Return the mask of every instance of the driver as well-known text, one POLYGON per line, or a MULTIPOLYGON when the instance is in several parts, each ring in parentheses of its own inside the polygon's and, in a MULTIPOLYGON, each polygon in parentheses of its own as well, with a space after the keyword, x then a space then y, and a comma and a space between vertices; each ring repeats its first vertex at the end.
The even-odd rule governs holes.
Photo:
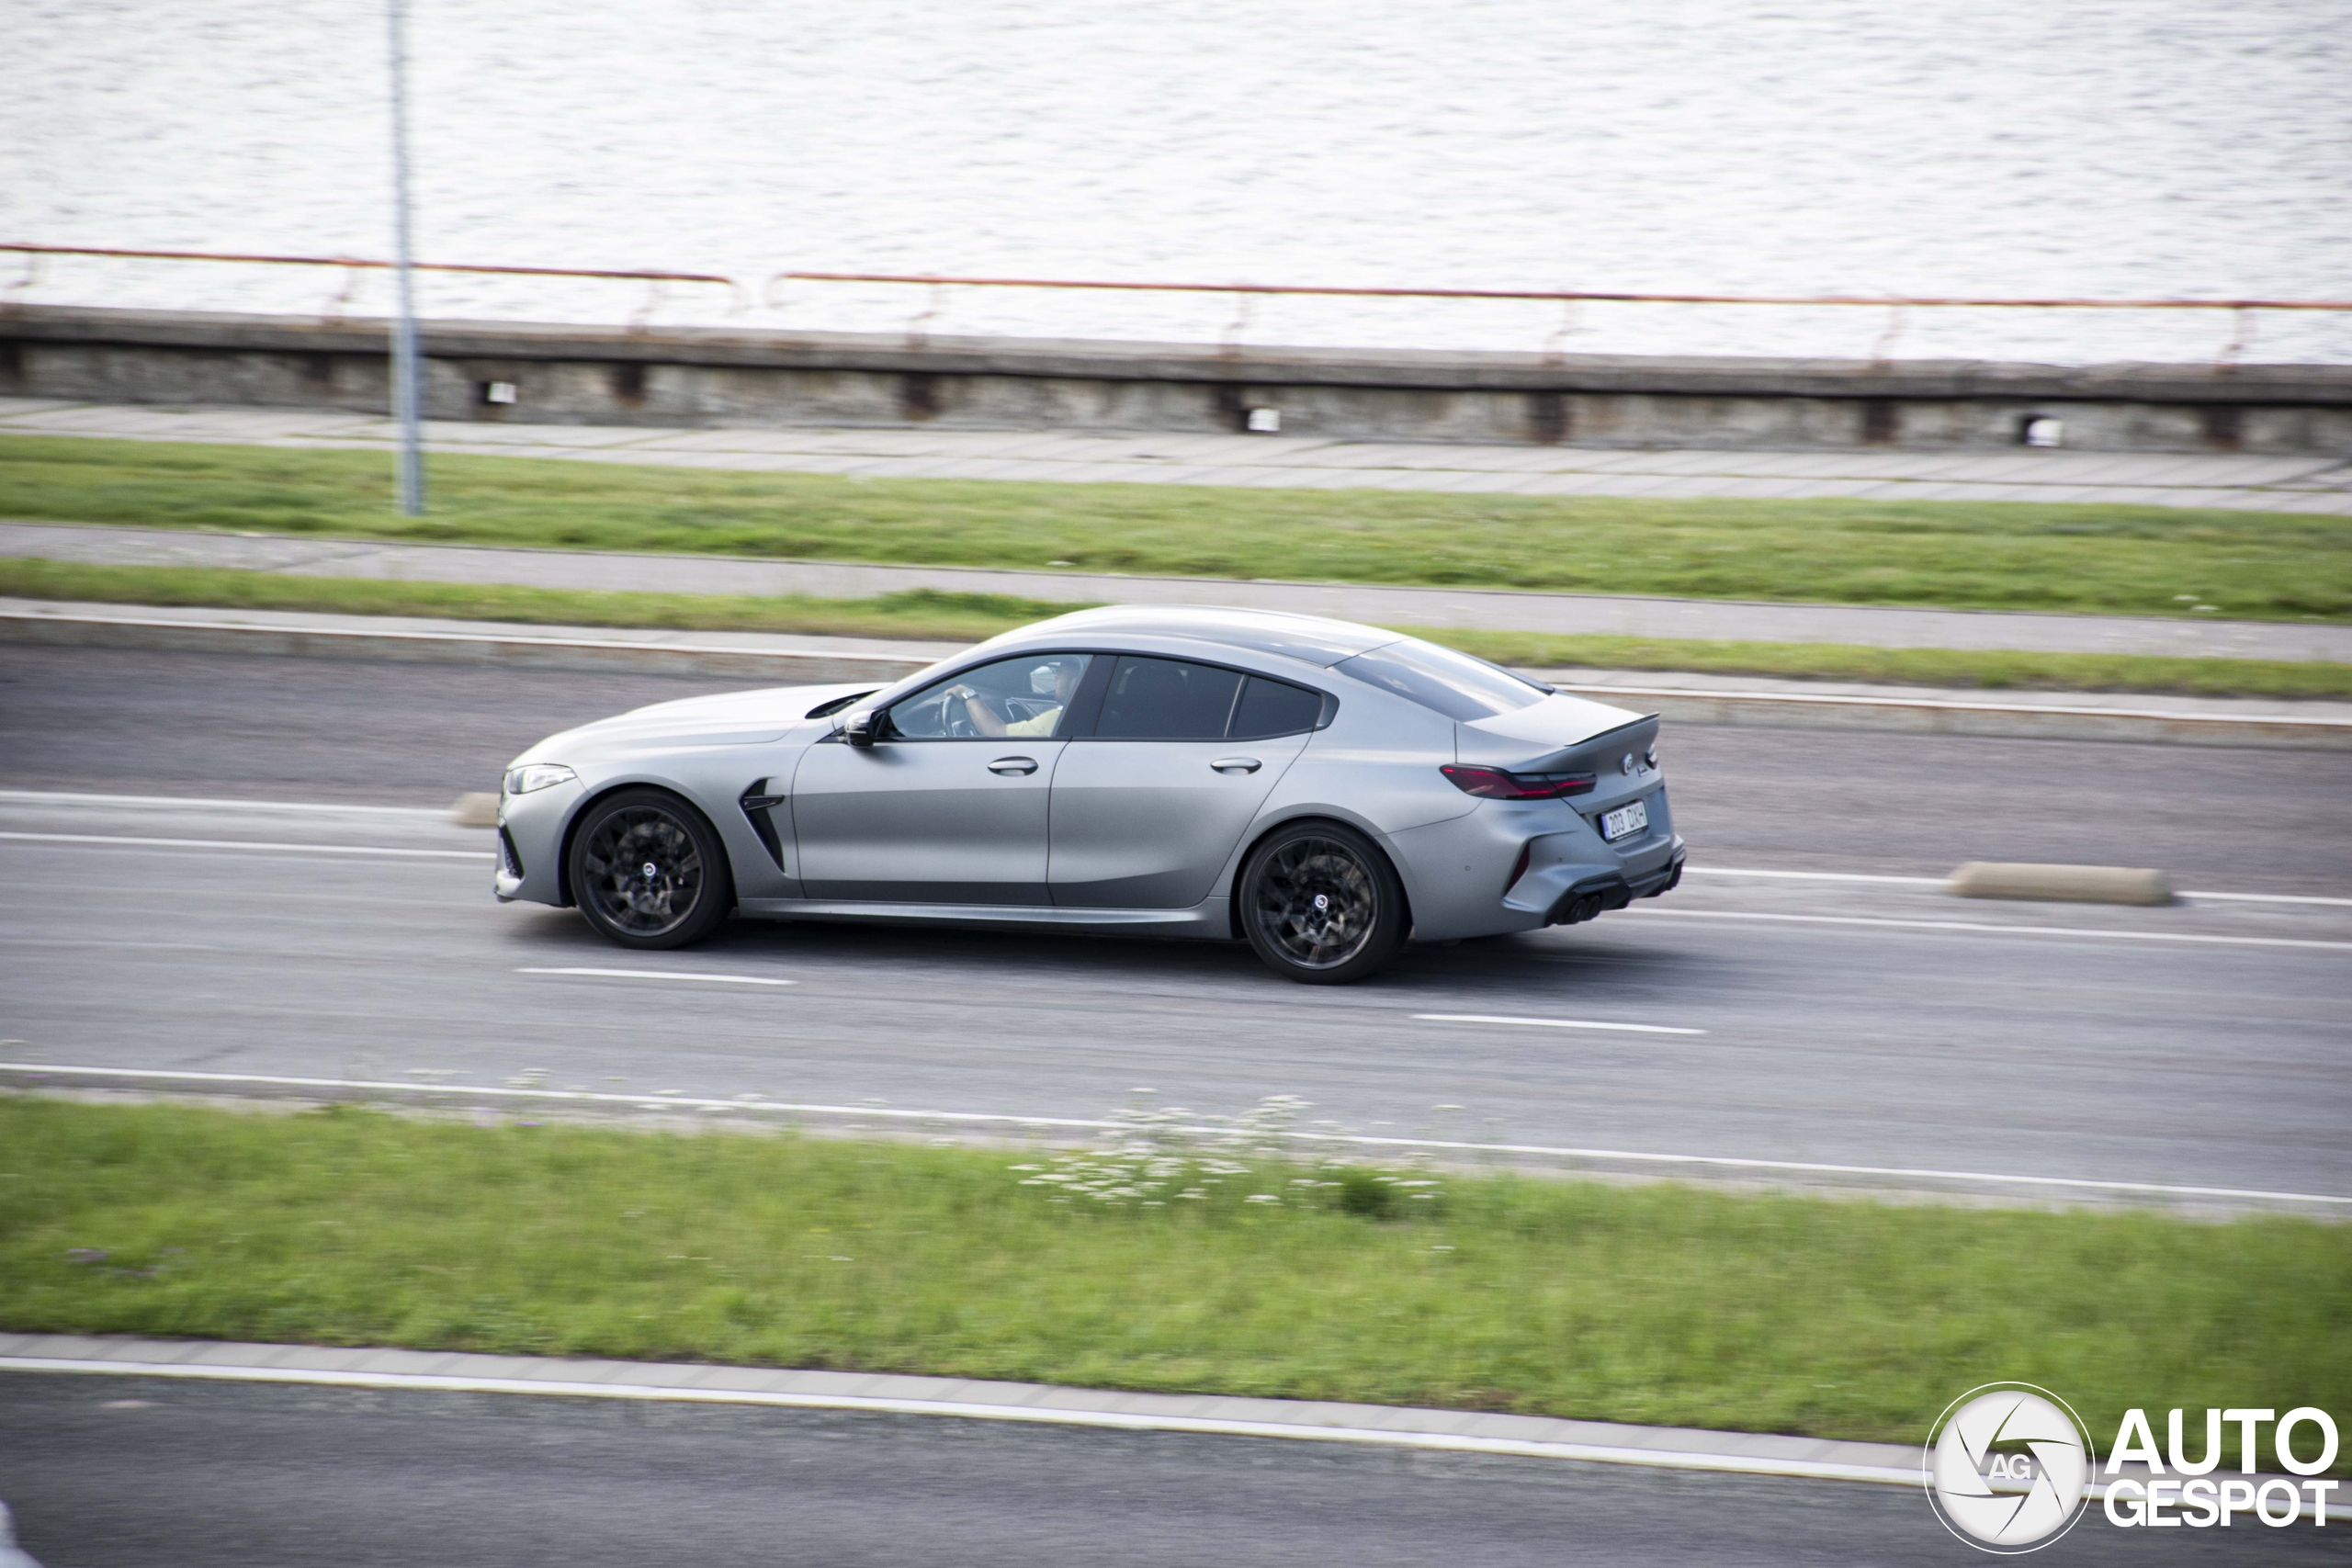
POLYGON ((1009 717, 997 698, 963 682, 948 689, 947 697, 960 701, 970 722, 982 735, 991 737, 1051 737, 1074 694, 1083 667, 1082 660, 1060 660, 1039 667, 1031 672, 1031 687, 1041 696, 1050 690, 1053 704, 1033 716, 1017 719, 1009 717))

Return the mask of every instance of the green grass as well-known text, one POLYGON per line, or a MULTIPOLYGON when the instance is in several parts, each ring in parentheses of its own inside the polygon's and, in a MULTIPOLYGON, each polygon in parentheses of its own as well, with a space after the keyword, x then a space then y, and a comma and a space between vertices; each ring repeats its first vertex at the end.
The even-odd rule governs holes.
POLYGON ((2104 1434, 2127 1406, 2352 1406, 2352 1228, 2274 1217, 2208 1224, 2143 1213, 2046 1213, 1722 1194, 1690 1188, 1449 1176, 1423 1213, 1385 1221, 1346 1212, 1343 1188, 1292 1189, 1300 1168, 1262 1167, 1201 1203, 1103 1210, 1023 1185, 1013 1154, 899 1144, 424 1122, 350 1109, 283 1116, 19 1099, 0 1103, 0 1325, 17 1328, 860 1369, 1148 1389, 1401 1403, 1864 1438, 1915 1439, 1952 1396, 1989 1379, 2025 1379, 2060 1391, 2104 1434), (1250 1190, 1324 1194, 1278 1207, 1244 1202, 1250 1190))
POLYGON ((0 516, 410 539, 1039 569, 1056 561, 1100 570, 1378 583, 1467 584, 1624 593, 2175 615, 2203 603, 2234 617, 2352 617, 2352 520, 2255 512, 2019 502, 1536 498, 1358 491, 1261 491, 1172 486, 882 480, 457 456, 432 460, 432 513, 406 520, 392 509, 386 454, 14 436, 0 438, 0 516))
MULTIPOLYGON (((221 569, 94 566, 32 559, 0 559, 0 596, 169 605, 489 619, 528 623, 975 640, 1079 606, 1010 595, 912 590, 863 600, 643 593, 289 576, 221 569)), ((1870 648, 1842 645, 1666 639, 1600 635, 1562 637, 1452 628, 1401 628, 1521 668, 1596 667, 1907 683, 1955 687, 2093 690, 2311 699, 2352 699, 2352 666, 2320 662, 1870 648)))
POLYGON ((859 600, 562 590, 516 586, 302 577, 227 569, 104 566, 19 558, 0 560, 0 596, 164 605, 495 620, 537 624, 724 630, 970 641, 1080 606, 1013 595, 915 589, 859 600))

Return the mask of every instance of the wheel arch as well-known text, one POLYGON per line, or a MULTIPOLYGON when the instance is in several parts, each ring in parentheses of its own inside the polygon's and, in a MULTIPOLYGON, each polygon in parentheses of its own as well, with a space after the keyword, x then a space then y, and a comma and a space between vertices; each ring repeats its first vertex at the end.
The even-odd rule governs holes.
POLYGON ((1264 823, 1246 840, 1235 863, 1228 891, 1227 914, 1234 939, 1247 941, 1241 910, 1241 898, 1246 880, 1243 874, 1259 849, 1276 833, 1304 825, 1325 824, 1344 828, 1363 837, 1384 858, 1396 880, 1404 902, 1405 940, 1410 940, 1413 925, 1412 892, 1397 856, 1392 852, 1380 831, 1347 815, 1329 809, 1306 807, 1264 823))
POLYGON ((615 795, 641 789, 671 796, 702 821, 718 845, 728 871, 729 904, 735 900, 737 879, 727 838, 699 804, 684 791, 659 779, 636 778, 605 782, 576 803, 563 827, 558 845, 558 892, 561 907, 576 908, 576 894, 571 883, 571 852, 576 837, 595 807, 615 795))

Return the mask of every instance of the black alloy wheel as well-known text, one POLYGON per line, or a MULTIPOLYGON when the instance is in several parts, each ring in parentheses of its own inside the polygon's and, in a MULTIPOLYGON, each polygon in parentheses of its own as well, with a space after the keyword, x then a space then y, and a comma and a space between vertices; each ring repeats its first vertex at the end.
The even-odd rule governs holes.
POLYGON ((574 899, 590 924, 613 941, 633 948, 663 949, 685 945, 709 935, 731 913, 734 889, 723 847, 703 815, 680 797, 656 789, 624 791, 594 805, 573 836, 569 876, 574 899))
POLYGON ((1279 829, 1257 848, 1243 869, 1238 911, 1247 939, 1266 964, 1290 978, 1310 984, 1345 984, 1365 978, 1385 965, 1401 947, 1408 931, 1402 886, 1385 856, 1362 834, 1336 823, 1312 822, 1279 829))

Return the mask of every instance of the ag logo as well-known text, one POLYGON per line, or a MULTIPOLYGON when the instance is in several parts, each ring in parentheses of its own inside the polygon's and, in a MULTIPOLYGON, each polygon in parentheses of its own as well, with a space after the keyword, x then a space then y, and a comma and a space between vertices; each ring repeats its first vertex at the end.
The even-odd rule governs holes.
POLYGON ((1928 1493, 1938 1517, 1959 1539, 1983 1551, 2009 1555, 2037 1550, 2064 1532, 2080 1517, 2095 1454, 2080 1422, 2057 1396, 2031 1384, 1990 1384, 1969 1392, 1949 1406, 1931 1431, 1922 1463, 1928 1493))

